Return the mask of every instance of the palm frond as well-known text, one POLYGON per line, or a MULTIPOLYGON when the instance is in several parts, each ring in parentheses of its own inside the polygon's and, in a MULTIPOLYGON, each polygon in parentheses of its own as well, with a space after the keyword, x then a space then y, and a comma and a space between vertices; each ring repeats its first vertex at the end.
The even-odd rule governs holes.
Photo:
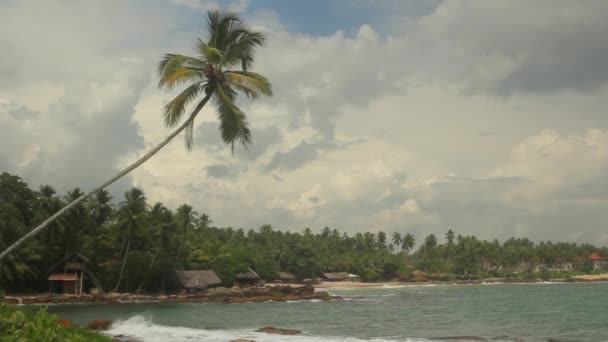
POLYGON ((227 80, 231 85, 231 86, 247 95, 252 100, 256 100, 262 95, 269 96, 273 96, 272 87, 268 79, 258 73, 242 71, 228 71, 224 73, 227 80))
POLYGON ((235 15, 218 11, 208 11, 207 29, 208 45, 221 50, 225 49, 226 38, 235 25, 238 26, 241 20, 235 15))
POLYGON ((217 84, 216 89, 216 94, 214 97, 218 110, 218 115, 220 122, 220 131, 223 142, 231 145, 232 152, 234 152, 234 142, 242 144, 245 148, 251 141, 251 131, 245 114, 236 106, 235 102, 236 92, 227 84, 217 84))
POLYGON ((225 65, 230 67, 241 66, 244 71, 247 71, 248 67, 254 62, 253 53, 255 48, 263 45, 265 41, 265 37, 262 33, 248 30, 244 28, 238 28, 229 33, 228 44, 226 45, 225 60, 225 65))
POLYGON ((202 58, 203 58, 210 63, 215 64, 222 64, 224 59, 224 53, 219 49, 211 46, 199 38, 198 37, 197 47, 200 54, 202 58))
POLYGON ((161 77, 158 84, 159 87, 164 87, 171 89, 180 83, 184 83, 190 81, 200 81, 200 79, 204 77, 204 69, 207 64, 205 61, 192 57, 182 55, 170 54, 166 54, 159 64, 159 68, 158 70, 161 77))
POLYGON ((173 127, 179 123, 182 117, 185 112, 185 108, 187 105, 189 103, 197 97, 204 88, 203 82, 197 82, 188 87, 179 94, 172 100, 165 105, 163 113, 164 121, 165 125, 169 127, 173 127))

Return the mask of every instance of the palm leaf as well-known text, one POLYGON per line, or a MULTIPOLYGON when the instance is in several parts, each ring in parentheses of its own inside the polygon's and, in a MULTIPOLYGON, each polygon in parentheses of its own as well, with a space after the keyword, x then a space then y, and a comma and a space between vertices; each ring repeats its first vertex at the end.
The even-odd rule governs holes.
POLYGON ((268 79, 258 73, 252 72, 228 71, 224 73, 227 80, 234 88, 243 92, 252 100, 258 99, 261 95, 272 96, 272 87, 268 79))
POLYGON ((224 51, 226 39, 229 32, 232 30, 234 22, 238 24, 240 20, 237 16, 230 14, 226 13, 222 13, 219 11, 208 11, 207 30, 208 44, 213 47, 214 47, 224 51))
POLYGON ((226 48, 225 57, 225 65, 231 67, 238 66, 240 65, 245 72, 248 68, 253 62, 253 52, 256 47, 263 46, 265 39, 264 35, 259 32, 253 32, 243 28, 233 30, 230 34, 230 41, 226 48))
POLYGON ((200 93, 204 87, 201 82, 197 82, 188 87, 183 91, 179 94, 172 100, 165 105, 163 113, 164 121, 165 125, 169 127, 173 127, 179 123, 182 117, 185 112, 185 108, 187 104, 196 98, 200 93))
POLYGON ((200 79, 204 77, 204 69, 207 64, 206 62, 196 58, 180 55, 170 54, 166 54, 159 64, 159 69, 160 79, 158 85, 160 87, 165 87, 170 90, 180 83, 185 83, 191 81, 200 81, 200 79))
POLYGON ((198 37, 197 47, 200 54, 204 59, 210 63, 217 65, 222 64, 224 59, 224 53, 219 49, 211 46, 199 38, 198 37))
POLYGON ((214 98, 218 108, 218 115, 220 122, 220 131, 223 142, 231 145, 232 152, 234 152, 234 145, 236 141, 246 147, 251 141, 251 131, 245 115, 236 105, 234 102, 236 96, 236 92, 227 84, 217 84, 216 91, 216 95, 214 98))

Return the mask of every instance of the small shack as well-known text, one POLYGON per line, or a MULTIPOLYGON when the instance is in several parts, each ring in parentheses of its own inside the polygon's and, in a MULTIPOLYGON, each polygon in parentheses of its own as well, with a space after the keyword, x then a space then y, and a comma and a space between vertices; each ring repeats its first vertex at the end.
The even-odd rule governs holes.
POLYGON ((350 280, 349 274, 346 272, 335 272, 331 273, 323 273, 322 276, 325 281, 346 281, 350 280))
POLYGON ((81 297, 86 287, 91 283, 97 288, 100 293, 103 293, 103 289, 89 268, 90 261, 86 257, 79 253, 75 253, 52 265, 48 272, 50 274, 48 279, 50 283, 50 293, 57 292, 65 294, 73 294, 81 297), (60 282, 60 286, 56 286, 54 285, 60 282))
POLYGON ((235 276, 234 286, 243 287, 251 287, 259 285, 260 279, 259 275, 250 268, 247 272, 243 272, 239 273, 235 276))
POLYGON ((219 286, 222 282, 215 272, 211 270, 193 270, 189 271, 176 271, 177 276, 183 288, 188 292, 193 292, 219 286))
POLYGON ((292 274, 288 272, 278 272, 278 279, 283 283, 288 283, 286 284, 295 283, 296 279, 296 277, 292 274))

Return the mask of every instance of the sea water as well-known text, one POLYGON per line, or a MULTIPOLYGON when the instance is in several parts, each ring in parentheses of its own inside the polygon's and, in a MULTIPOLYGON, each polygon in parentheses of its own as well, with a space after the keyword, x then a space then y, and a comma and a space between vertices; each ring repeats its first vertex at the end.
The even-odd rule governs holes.
POLYGON ((306 301, 232 304, 214 303, 146 303, 50 306, 48 310, 68 319, 81 323, 98 318, 112 319, 116 321, 108 333, 112 335, 128 335, 144 341, 198 341, 225 342, 232 339, 245 338, 260 341, 342 341, 347 342, 370 341, 430 341, 451 336, 452 340, 464 341, 482 338, 494 341, 546 341, 551 338, 561 341, 608 341, 608 283, 548 283, 544 284, 447 285, 427 286, 391 286, 372 288, 331 288, 326 290, 335 295, 342 296, 345 300, 328 302, 306 301), (304 334, 296 336, 285 336, 256 333, 257 328, 269 326, 302 330, 304 334))

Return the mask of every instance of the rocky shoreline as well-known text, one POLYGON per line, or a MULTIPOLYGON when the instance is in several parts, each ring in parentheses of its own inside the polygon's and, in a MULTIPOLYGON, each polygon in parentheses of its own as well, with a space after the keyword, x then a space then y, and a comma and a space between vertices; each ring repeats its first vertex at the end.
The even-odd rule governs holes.
POLYGON ((338 296, 333 296, 324 291, 315 291, 314 286, 267 286, 269 287, 229 288, 218 287, 194 293, 190 293, 149 295, 125 293, 87 294, 81 296, 61 294, 44 294, 28 296, 5 296, 4 301, 9 304, 21 305, 44 304, 101 304, 147 302, 199 302, 242 303, 276 301, 280 302, 302 300, 320 300, 325 301, 342 299, 338 296))

